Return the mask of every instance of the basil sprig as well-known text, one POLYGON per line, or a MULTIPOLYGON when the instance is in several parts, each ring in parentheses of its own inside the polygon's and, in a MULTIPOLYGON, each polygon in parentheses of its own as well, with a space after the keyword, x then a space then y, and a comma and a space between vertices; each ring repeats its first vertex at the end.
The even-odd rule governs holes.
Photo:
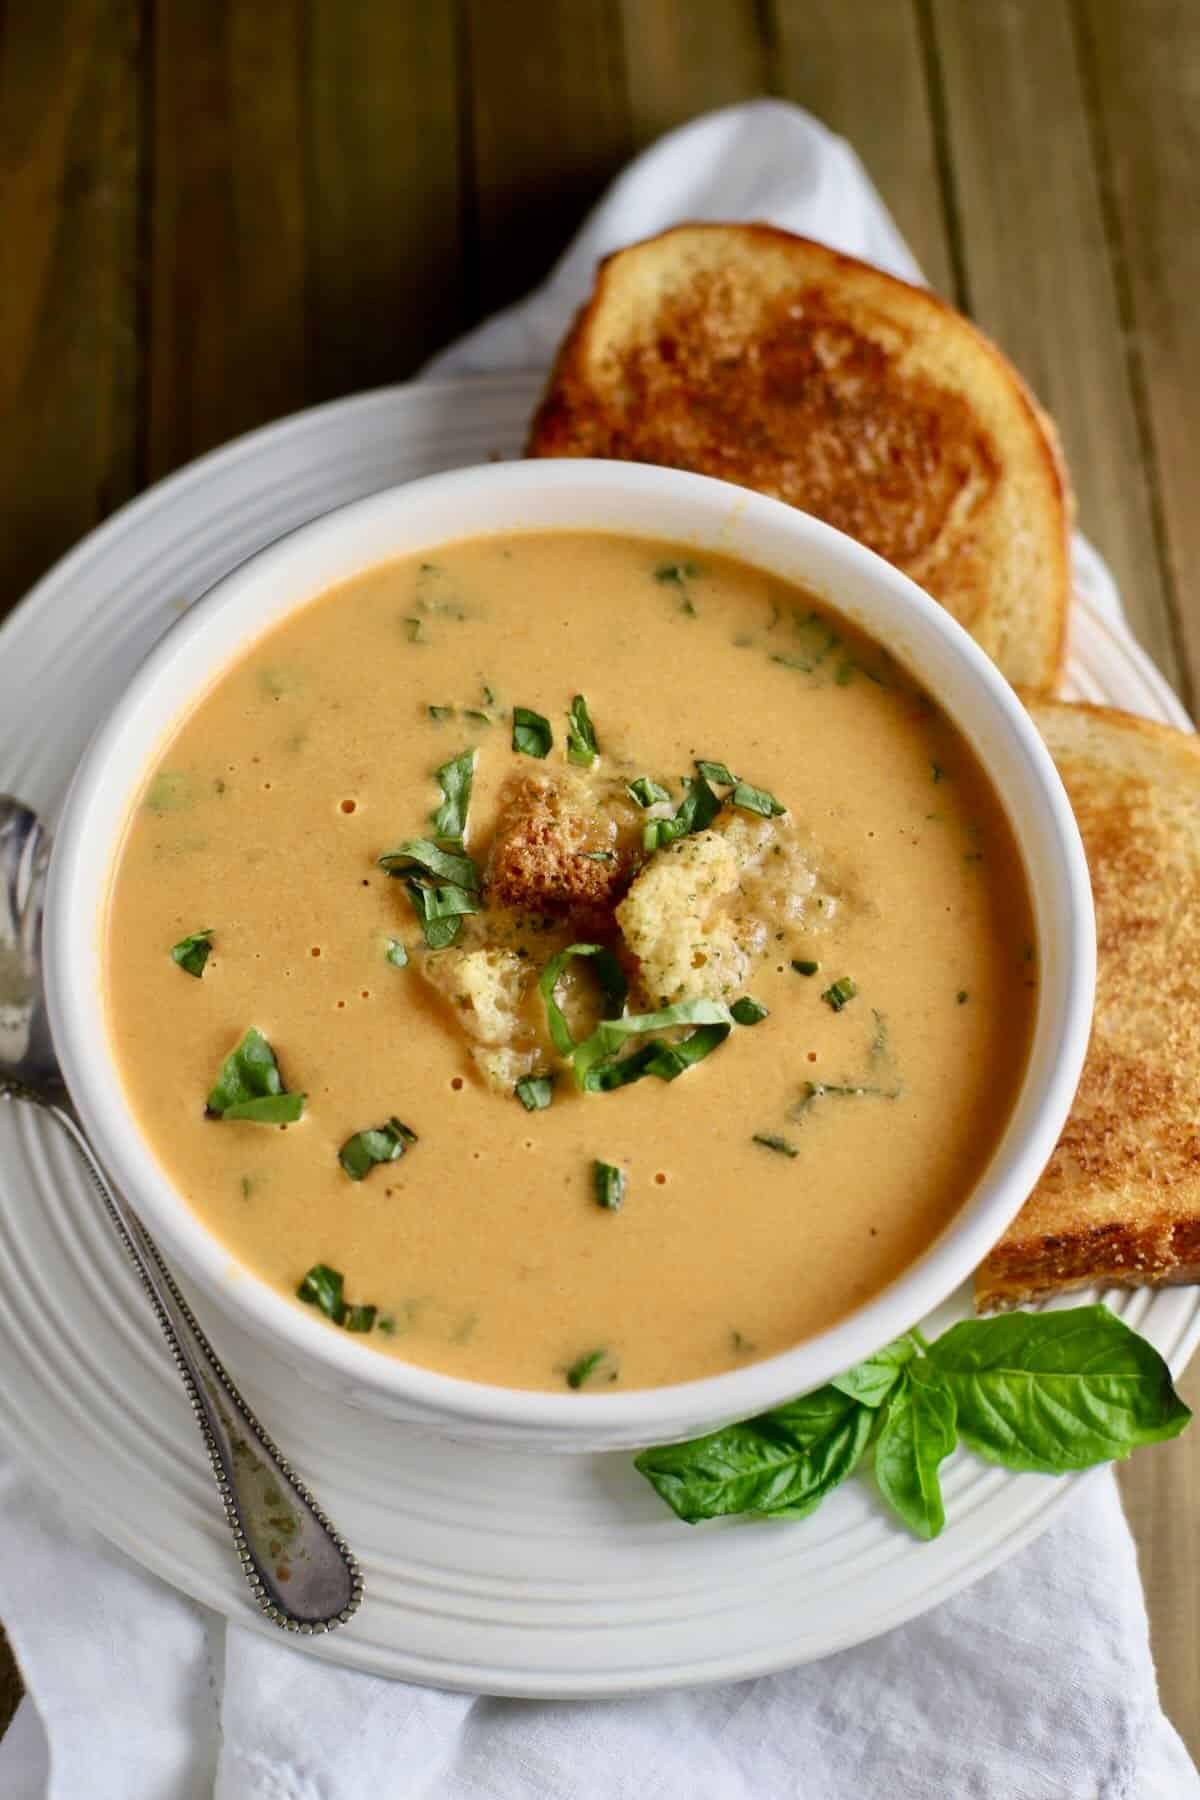
POLYGON ((875 1479, 881 1495, 916 1536, 934 1538, 945 1525, 939 1470, 959 1440, 1005 1468, 1060 1474, 1124 1456, 1139 1445, 1173 1439, 1192 1417, 1174 1389, 1167 1366, 1156 1350, 1101 1304, 1049 1313, 1018 1313, 960 1322, 930 1344, 915 1329, 802 1400, 688 1443, 647 1450, 635 1464, 679 1517, 690 1523, 736 1513, 800 1517, 852 1472, 873 1442, 875 1479))
POLYGON ((211 949, 212 928, 206 928, 186 936, 171 947, 170 954, 174 962, 189 975, 200 979, 211 949))
POLYGON ((567 717, 567 756, 570 763, 583 767, 591 767, 598 757, 597 740, 585 698, 581 695, 574 695, 567 717))
POLYGON ((553 736, 549 721, 543 715, 522 706, 514 706, 512 714, 512 727, 511 746, 514 752, 523 753, 540 759, 545 758, 552 746, 553 736))
POLYGON ((271 1045, 257 1028, 251 1027, 223 1063, 206 1103, 209 1114, 225 1120, 279 1124, 295 1123, 303 1116, 305 1094, 286 1092, 271 1045))
POLYGON ((365 1129, 355 1134, 342 1145, 338 1153, 339 1163, 350 1179, 361 1182, 373 1167, 398 1160, 417 1139, 417 1134, 394 1116, 385 1125, 365 1129))

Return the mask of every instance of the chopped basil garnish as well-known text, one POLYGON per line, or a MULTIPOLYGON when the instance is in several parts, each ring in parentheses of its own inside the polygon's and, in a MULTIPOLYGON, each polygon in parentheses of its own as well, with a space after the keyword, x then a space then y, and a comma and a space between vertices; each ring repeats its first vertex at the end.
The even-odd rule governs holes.
POLYGON ((723 1005, 709 999, 699 998, 682 1001, 653 1013, 613 1018, 602 1022, 590 1036, 571 1051, 578 1086, 589 1092, 606 1092, 648 1074, 670 1081, 699 1061, 727 1037, 732 1027, 731 1015, 723 1005), (678 1044, 654 1043, 621 1060, 619 1052, 630 1038, 687 1024, 703 1027, 678 1044))
POLYGON ((598 754, 597 741, 585 698, 577 694, 573 699, 567 718, 567 751, 568 761, 578 766, 589 767, 595 762, 598 754))
POLYGON ((434 774, 443 794, 443 801, 432 817, 435 835, 439 838, 462 840, 466 831, 476 754, 474 748, 468 748, 439 768, 434 774))
POLYGON ((781 1154, 789 1158, 795 1158, 799 1154, 796 1148, 785 1138, 776 1134, 754 1134, 751 1141, 771 1151, 781 1154))
POLYGON ((407 629, 408 637, 411 643, 418 644, 426 642, 423 619, 416 616, 405 616, 404 623, 407 629))
POLYGON ((526 1111, 544 1110, 552 1104, 554 1079, 551 1074, 527 1075, 516 1082, 514 1092, 526 1111))
POLYGON ((655 578, 658 582, 682 587, 686 580, 697 578, 701 572, 698 565, 690 561, 678 563, 664 563, 657 566, 654 572, 655 578))
POLYGON ((794 971, 804 976, 810 977, 819 971, 820 965, 818 961, 805 959, 792 959, 791 966, 794 971))
POLYGON ((376 1323, 377 1309, 374 1305, 348 1305, 343 1298, 344 1276, 324 1263, 311 1267, 297 1288, 297 1296, 301 1301, 314 1306, 334 1323, 349 1331, 360 1333, 369 1332, 376 1323))
POLYGON ((491 715, 482 710, 468 708, 463 710, 462 717, 490 727, 493 722, 491 715))
POLYGON ((934 784, 938 783, 945 777, 945 769, 935 761, 929 764, 932 772, 932 780, 934 784))
POLYGON ((449 850, 428 839, 414 838, 401 843, 397 850, 385 854, 378 859, 379 866, 394 878, 411 875, 416 868, 438 881, 476 892, 480 885, 479 873, 473 860, 460 850, 449 850))
POLYGON ((597 1204, 601 1207, 614 1212, 620 1209, 625 1194, 626 1178, 624 1172, 618 1167, 596 1160, 592 1163, 593 1190, 597 1204))
POLYGON ((407 966, 409 961, 409 953, 404 943, 396 939, 390 939, 386 947, 385 956, 389 964, 398 968, 403 968, 407 966))
POLYGON ((730 798, 732 806, 768 817, 782 815, 787 809, 775 797, 742 781, 738 781, 730 798))
POLYGON ((583 1386, 607 1355, 603 1349, 597 1349, 583 1355, 571 1366, 566 1375, 567 1384, 571 1389, 576 1390, 583 1386))
POLYGON ((956 997, 958 1005, 962 1005, 966 1004, 969 998, 968 990, 959 990, 956 997))
POLYGON ((376 1322, 377 1308, 373 1305, 360 1304, 346 1307, 341 1323, 346 1331, 362 1333, 371 1331, 376 1322))
POLYGON ((436 721, 441 721, 453 716, 454 709, 450 706, 436 705, 430 704, 427 709, 430 718, 436 721))
POLYGON ((345 1311, 343 1296, 344 1277, 342 1273, 322 1264, 311 1267, 297 1288, 297 1297, 306 1303, 316 1306, 325 1316, 340 1324, 345 1311))
POLYGON ((820 996, 835 1012, 842 1010, 845 1006, 857 993, 857 986, 852 977, 847 976, 838 979, 820 996))
POLYGON ((362 1130, 354 1135, 343 1144, 338 1154, 339 1163, 351 1180, 362 1181, 373 1166, 398 1160, 409 1146, 417 1141, 416 1134, 393 1116, 386 1125, 362 1130))
POLYGON ((641 776, 628 785, 626 790, 639 806, 646 808, 656 803, 669 801, 670 795, 668 790, 646 776, 641 776))
POLYGON ((672 818, 652 820, 645 825, 643 833, 644 848, 653 851, 682 837, 705 829, 719 813, 722 804, 702 773, 698 772, 694 778, 689 778, 686 795, 672 818))
POLYGON ((728 768, 724 763, 707 760, 698 760, 696 765, 702 775, 712 784, 733 787, 737 783, 738 779, 728 768))
POLYGON ((458 936, 463 916, 479 912, 482 904, 479 895, 456 885, 431 886, 412 879, 406 881, 406 888, 415 912, 421 923, 427 947, 434 950, 448 947, 458 936))
POLYGON ((553 738, 550 723, 543 715, 522 706, 514 706, 511 745, 514 752, 523 753, 536 758, 544 758, 552 746, 553 738))
POLYGON ((769 1016, 768 1008, 750 996, 743 996, 730 1007, 731 1014, 736 1023, 741 1026, 752 1026, 769 1016))
POLYGON ((616 853, 611 850, 595 850, 593 851, 585 851, 581 853, 586 859, 604 863, 616 861, 616 853))
POLYGON ((572 1056, 577 1046, 555 997, 556 986, 569 961, 575 957, 594 959, 595 968, 603 991, 607 1016, 611 1018, 619 1014, 627 996, 628 985, 620 964, 612 950, 605 946, 593 944, 574 944, 565 948, 548 961, 539 978, 538 987, 544 1003, 549 1034, 556 1050, 564 1057, 572 1056))
POLYGON ((211 949, 212 928, 205 928, 183 938, 171 948, 170 954, 175 963, 192 977, 200 978, 211 949))
POLYGON ((294 1123, 303 1116, 305 1094, 286 1092, 272 1049, 263 1035, 252 1026, 225 1060, 207 1099, 207 1111, 223 1119, 274 1124, 294 1123))

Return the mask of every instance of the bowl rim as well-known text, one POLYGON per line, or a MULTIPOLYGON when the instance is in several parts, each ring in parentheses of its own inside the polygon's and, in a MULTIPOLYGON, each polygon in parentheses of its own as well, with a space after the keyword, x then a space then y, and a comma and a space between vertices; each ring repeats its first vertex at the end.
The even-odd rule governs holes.
MULTIPOLYGON (((164 1250, 222 1309, 317 1379, 316 1369, 361 1403, 449 1430, 476 1427, 533 1443, 557 1439, 582 1449, 658 1441, 754 1414, 826 1381, 923 1318, 968 1277, 1019 1209, 1051 1155, 1075 1093, 1088 1043, 1095 979, 1095 933, 1090 880, 1078 827, 1054 763, 1014 690, 960 624, 906 575, 842 532, 778 500, 691 472, 611 461, 564 459, 484 464, 418 478, 350 502, 290 531, 242 562, 198 599, 151 650, 84 752, 66 799, 51 860, 43 930, 50 1025, 69 1090, 98 1153, 164 1250), (99 975, 100 937, 113 854, 147 763, 202 693, 261 636, 337 582, 418 547, 351 556, 354 543, 434 503, 460 502, 468 515, 462 539, 492 528, 470 522, 471 501, 558 502, 567 511, 580 494, 622 499, 628 504, 690 502, 710 521, 706 543, 755 564, 750 550, 717 542, 729 521, 787 539, 794 550, 841 566, 893 611, 900 639, 905 623, 942 647, 1012 750, 1010 769, 1000 777, 970 722, 948 707, 1005 806, 1037 911, 1041 889, 1026 846, 1034 827, 1005 801, 1006 789, 1018 785, 1042 806, 1041 831, 1058 853, 1041 871, 1059 916, 1050 968, 1038 920, 1040 978, 1029 1061, 1008 1123, 980 1180, 933 1243, 892 1282, 830 1328, 785 1350, 726 1373, 621 1393, 559 1393, 470 1381, 389 1356, 332 1327, 241 1264, 171 1184, 126 1104, 108 1037, 99 975), (121 774, 121 755, 141 713, 185 652, 258 583, 261 590, 302 551, 345 545, 345 569, 263 617, 252 611, 238 643, 194 681, 149 749, 121 774), (98 850, 95 814, 117 789, 121 825, 98 850), (1029 1092, 1035 1060, 1047 1072, 1038 1094, 1029 1092), (1012 1143, 1016 1119, 1031 1112, 1020 1143, 1012 1143)), ((605 529, 640 538, 655 534, 618 523, 603 527, 568 519, 506 529, 605 529)), ((667 524, 659 540, 687 537, 667 524)), ((427 545, 454 541, 442 530, 427 545)), ((852 611, 831 594, 834 610, 852 611)))

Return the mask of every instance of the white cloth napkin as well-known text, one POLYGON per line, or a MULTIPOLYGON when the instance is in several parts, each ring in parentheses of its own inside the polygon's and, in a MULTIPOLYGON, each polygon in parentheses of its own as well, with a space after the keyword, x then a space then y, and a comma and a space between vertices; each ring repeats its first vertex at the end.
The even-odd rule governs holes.
MULTIPOLYGON (((9 1459, 0 1461, 0 1609, 31 1692, 0 1749, 0 1798, 13 1800, 486 1800, 963 1800, 1200 1800, 1200 1779, 1159 1707, 1134 1552, 1110 1473, 1086 1481, 1066 1514, 1029 1549, 920 1621, 812 1667, 735 1686, 613 1702, 548 1704, 472 1698, 335 1670, 205 1612, 110 1548, 9 1459)), ((823 239, 911 279, 920 274, 851 149, 800 110, 767 100, 707 116, 661 140, 616 181, 542 291, 472 334, 430 366, 439 373, 545 366, 602 253, 684 218, 761 218, 823 239)), ((1119 606, 1103 564, 1085 550, 1079 576, 1097 597, 1119 606)))

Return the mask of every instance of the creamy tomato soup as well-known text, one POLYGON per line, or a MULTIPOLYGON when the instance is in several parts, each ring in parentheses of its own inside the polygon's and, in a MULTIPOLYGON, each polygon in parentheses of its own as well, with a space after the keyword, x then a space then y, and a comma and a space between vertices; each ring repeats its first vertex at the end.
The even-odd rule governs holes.
POLYGON ((256 1275, 381 1351, 457 1375, 516 1387, 607 1391, 705 1376, 785 1349, 863 1304, 927 1248, 972 1191, 1002 1133, 1024 1072, 1037 983, 1029 898, 1010 828, 972 753, 929 696, 822 601, 738 562, 668 544, 601 534, 548 533, 475 539, 370 570, 300 608, 228 669, 182 720, 147 775, 116 859, 107 914, 106 985, 109 1026, 129 1104, 161 1165, 207 1227, 256 1275))

